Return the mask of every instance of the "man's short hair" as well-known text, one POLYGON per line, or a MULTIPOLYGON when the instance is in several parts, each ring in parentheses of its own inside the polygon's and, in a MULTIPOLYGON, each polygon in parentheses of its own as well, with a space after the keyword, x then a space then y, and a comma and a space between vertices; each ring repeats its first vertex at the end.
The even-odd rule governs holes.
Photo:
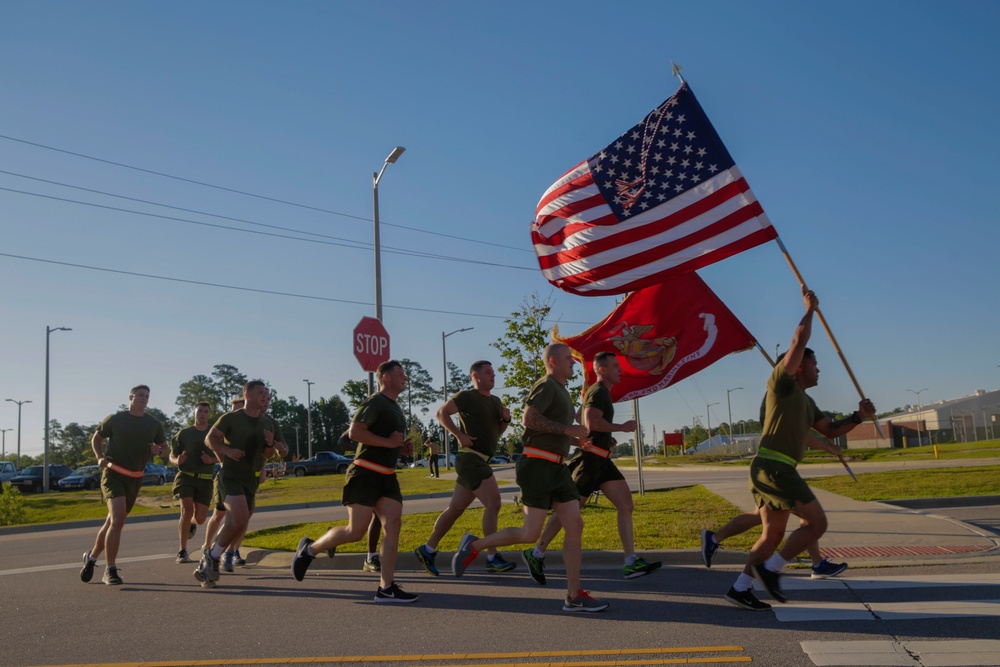
POLYGON ((384 362, 377 367, 376 374, 380 387, 383 383, 382 376, 391 372, 398 367, 402 368, 402 364, 397 360, 389 360, 384 362))
POLYGON ((262 387, 266 387, 266 383, 259 379, 254 379, 256 380, 251 380, 246 383, 243 388, 243 395, 248 396, 250 392, 257 388, 258 386, 262 387))
POLYGON ((608 351, 604 351, 596 354, 593 361, 594 368, 602 367, 606 367, 612 360, 616 359, 615 353, 608 351))
POLYGON ((557 351, 561 348, 568 348, 568 346, 562 343, 552 343, 547 345, 543 352, 543 359, 549 359, 553 358, 557 351))
POLYGON ((231 401, 231 406, 234 410, 235 409, 237 404, 241 403, 245 404, 245 398, 241 396, 239 397, 233 398, 231 401))
MULTIPOLYGON (((811 348, 807 347, 804 349, 803 360, 811 357, 815 357, 815 352, 811 348)), ((776 363, 783 359, 788 350, 783 350, 778 353, 776 357, 775 362, 776 363)))
POLYGON ((482 371, 483 367, 487 365, 493 366, 491 362, 487 360, 478 360, 473 363, 470 368, 470 375, 482 371))
POLYGON ((209 408, 210 411, 211 409, 211 404, 205 401, 201 401, 196 404, 195 409, 197 412, 197 409, 203 407, 203 406, 209 408))
POLYGON ((147 393, 151 393, 150 387, 144 384, 139 384, 141 385, 137 385, 130 389, 130 396, 132 396, 139 390, 144 389, 147 393))

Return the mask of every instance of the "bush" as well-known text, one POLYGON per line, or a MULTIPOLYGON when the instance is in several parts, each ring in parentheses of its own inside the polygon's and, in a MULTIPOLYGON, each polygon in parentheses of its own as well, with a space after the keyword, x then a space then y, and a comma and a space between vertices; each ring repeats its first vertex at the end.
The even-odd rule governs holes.
POLYGON ((8 483, 4 483, 0 495, 0 526, 15 525, 24 523, 25 519, 25 512, 24 499, 19 490, 8 483))

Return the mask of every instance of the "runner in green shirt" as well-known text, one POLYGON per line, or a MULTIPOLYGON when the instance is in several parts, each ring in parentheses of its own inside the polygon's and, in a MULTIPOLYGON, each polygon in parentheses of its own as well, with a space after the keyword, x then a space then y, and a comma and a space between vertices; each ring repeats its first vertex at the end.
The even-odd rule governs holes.
MULTIPOLYGON (((495 385, 495 372, 490 361, 481 360, 472 364, 470 374, 474 388, 459 392, 437 410, 436 417, 445 429, 456 437, 460 446, 455 461, 457 480, 449 506, 437 519, 427 542, 414 550, 418 559, 429 574, 437 577, 439 572, 434 562, 439 542, 473 501, 478 498, 485 508, 482 525, 484 535, 491 535, 497 531, 498 514, 501 506, 500 491, 489 462, 496 453, 499 438, 510 423, 510 411, 491 392, 495 385), (455 425, 452 417, 458 414, 461 427, 455 425)), ((488 572, 505 572, 515 568, 516 564, 506 560, 491 547, 486 567, 488 572)))
POLYGON ((102 497, 108 508, 107 518, 98 532, 93 549, 84 554, 84 565, 79 575, 85 584, 91 580, 98 556, 106 550, 107 567, 102 579, 106 585, 121 585, 122 580, 116 566, 122 530, 127 516, 137 499, 145 465, 153 455, 164 455, 168 449, 162 425, 159 421, 145 413, 150 393, 148 385, 137 385, 130 390, 128 410, 110 415, 103 420, 92 438, 92 447, 98 466, 102 468, 102 497))
POLYGON ((189 538, 194 535, 197 526, 205 523, 213 488, 213 470, 216 459, 215 455, 204 443, 209 430, 210 403, 200 401, 196 406, 194 413, 195 421, 194 425, 180 430, 173 438, 171 444, 170 463, 179 467, 173 485, 174 497, 181 501, 181 514, 178 525, 179 549, 176 560, 179 564, 192 562, 188 555, 187 545, 189 538))

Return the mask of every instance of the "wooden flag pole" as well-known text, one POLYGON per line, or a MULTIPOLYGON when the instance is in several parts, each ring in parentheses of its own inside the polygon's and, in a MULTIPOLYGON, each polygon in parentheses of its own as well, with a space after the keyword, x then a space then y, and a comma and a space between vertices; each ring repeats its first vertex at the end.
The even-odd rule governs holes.
MULTIPOLYGON (((849 364, 819 307, 814 311, 827 334, 835 350, 839 356, 857 391, 862 399, 867 398, 855 376, 849 364)), ((779 236, 775 240, 794 274, 802 287, 808 289, 803 278, 779 236)), ((875 415, 872 420, 880 436, 884 439, 885 437, 875 415)))

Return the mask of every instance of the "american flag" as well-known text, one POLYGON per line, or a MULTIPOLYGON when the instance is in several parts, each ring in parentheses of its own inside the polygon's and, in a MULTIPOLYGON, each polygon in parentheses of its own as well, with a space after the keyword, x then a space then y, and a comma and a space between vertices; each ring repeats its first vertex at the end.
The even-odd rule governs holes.
POLYGON ((777 234, 688 85, 684 82, 674 95, 604 149, 567 172, 545 192, 538 205, 532 228, 532 239, 542 273, 555 287, 587 297, 624 293, 662 282, 673 275, 692 271, 776 238, 777 234))

